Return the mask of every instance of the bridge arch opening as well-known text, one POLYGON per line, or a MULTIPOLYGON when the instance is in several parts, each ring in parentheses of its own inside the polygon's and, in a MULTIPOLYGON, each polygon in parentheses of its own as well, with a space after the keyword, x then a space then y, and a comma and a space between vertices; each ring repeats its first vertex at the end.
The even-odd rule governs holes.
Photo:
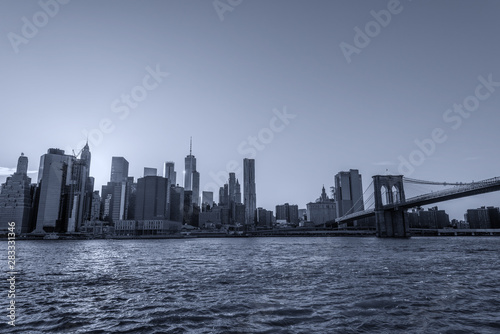
POLYGON ((401 193, 398 186, 394 185, 393 184, 391 191, 392 189, 393 201, 395 203, 401 203, 401 193))
POLYGON ((390 202, 389 192, 386 186, 384 185, 382 185, 380 191, 381 195, 382 205, 386 205, 391 203, 390 202))

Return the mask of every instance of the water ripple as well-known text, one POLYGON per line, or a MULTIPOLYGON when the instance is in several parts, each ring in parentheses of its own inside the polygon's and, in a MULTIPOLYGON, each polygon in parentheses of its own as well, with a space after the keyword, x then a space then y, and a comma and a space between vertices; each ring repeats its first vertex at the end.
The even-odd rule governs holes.
POLYGON ((0 323, 0 333, 47 333, 402 333, 500 333, 499 264, 500 243, 498 238, 478 237, 451 237, 447 238, 413 238, 409 240, 397 240, 369 238, 267 238, 167 240, 26 241, 18 242, 19 274, 16 283, 16 329, 0 323))

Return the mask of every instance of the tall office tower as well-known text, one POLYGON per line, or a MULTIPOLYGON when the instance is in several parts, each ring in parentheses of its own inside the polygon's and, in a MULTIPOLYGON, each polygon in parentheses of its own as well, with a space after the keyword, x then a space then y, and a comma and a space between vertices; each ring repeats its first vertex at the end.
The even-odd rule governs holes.
POLYGON ((235 203, 237 203, 241 204, 241 188, 238 179, 236 180, 235 191, 235 203))
POLYGON ((228 188, 228 192, 229 202, 232 206, 232 203, 234 203, 236 199, 236 179, 235 174, 236 173, 233 172, 229 173, 228 188))
POLYGON ((69 203, 67 217, 67 232, 72 232, 79 231, 85 220, 90 220, 92 196, 94 184, 94 179, 89 176, 91 160, 91 154, 87 143, 81 151, 79 160, 75 155, 73 160, 72 173, 69 186, 67 192, 68 196, 67 198, 69 203))
POLYGON ((185 171, 184 187, 185 191, 189 191, 192 190, 193 184, 192 180, 193 178, 193 172, 196 171, 196 159, 194 155, 192 155, 192 138, 190 141, 190 153, 185 159, 185 168, 184 173, 185 171))
POLYGON ((219 203, 218 201, 219 206, 223 206, 225 205, 224 200, 224 187, 220 187, 219 190, 219 203))
MULTIPOLYGON (((110 193, 111 197, 109 204, 109 213, 108 218, 110 221, 123 220, 127 219, 128 209, 129 204, 127 191, 128 189, 128 177, 129 163, 124 157, 112 157, 112 161, 110 182, 102 188, 102 194, 101 198, 103 202, 107 200, 110 193)), ((105 203, 101 204, 105 206, 105 203)))
POLYGON ((194 221, 193 219, 193 215, 194 209, 192 195, 193 197, 193 192, 185 189, 184 194, 184 203, 183 222, 184 224, 193 225, 194 221))
POLYGON ((224 184, 223 201, 225 206, 228 208, 230 207, 229 196, 229 189, 228 184, 224 184))
POLYGON ((213 197, 213 192, 207 191, 203 191, 202 194, 202 210, 203 212, 206 211, 206 207, 209 206, 211 209, 213 206, 213 202, 214 204, 213 197))
POLYGON ((192 198, 193 204, 199 204, 200 178, 200 174, 196 170, 196 159, 194 155, 192 155, 192 137, 190 140, 190 151, 189 155, 185 159, 185 174, 184 187, 185 191, 193 191, 192 198))
POLYGON ((257 226, 269 228, 273 227, 272 226, 272 213, 274 212, 261 208, 257 208, 256 213, 256 221, 257 226))
POLYGON ((165 162, 163 176, 168 179, 171 185, 174 186, 176 185, 176 177, 175 166, 174 162, 170 162, 172 161, 168 162, 165 162))
POLYGON ((51 148, 47 153, 41 156, 38 177, 39 188, 38 207, 36 225, 36 232, 40 233, 47 232, 67 232, 68 202, 68 197, 72 195, 68 193, 68 189, 71 184, 71 178, 74 160, 74 156, 65 155, 63 150, 51 148))
POLYGON ((112 157, 111 173, 110 182, 126 182, 128 177, 129 166, 129 162, 123 157, 112 157))
POLYGON ((101 201, 99 193, 99 191, 94 191, 92 195, 91 210, 91 215, 89 220, 92 221, 94 221, 99 220, 100 216, 101 206, 101 201))
POLYGON ((29 232, 30 225, 31 195, 31 178, 27 177, 28 163, 28 158, 22 153, 18 160, 16 172, 11 176, 7 178, 0 193, 0 233, 7 233, 9 226, 8 222, 15 222, 15 234, 25 233, 29 232))
POLYGON ((256 195, 255 172, 255 160, 251 159, 245 158, 243 162, 244 186, 244 194, 245 216, 245 223, 248 225, 254 225, 255 218, 256 202, 256 195))
POLYGON ((193 204, 198 205, 199 205, 200 197, 200 173, 196 171, 193 171, 193 179, 192 177, 193 183, 192 191, 193 193, 193 199, 192 197, 193 204))
MULTIPOLYGON (((127 219, 130 220, 136 219, 135 218, 136 195, 137 187, 137 183, 134 183, 134 177, 128 177, 127 180, 127 200, 128 204, 127 208, 127 219)), ((169 199, 167 199, 167 202, 169 202, 169 199)))
POLYGON ((144 167, 144 177, 149 176, 157 176, 157 170, 156 168, 144 167))
POLYGON ((147 176, 138 179, 137 186, 135 212, 135 220, 169 219, 169 209, 167 201, 168 195, 170 188, 168 184, 167 178, 159 176, 147 176))
POLYGON ((172 186, 170 190, 170 220, 178 222, 183 222, 184 206, 184 188, 177 186, 172 186))
POLYGON ((341 217, 348 214, 364 210, 363 196, 362 181, 362 177, 358 170, 351 169, 348 171, 342 171, 335 175, 335 200, 337 213, 337 217, 341 217))
POLYGON ((234 219, 234 223, 244 225, 245 223, 245 215, 246 213, 244 204, 238 203, 236 203, 235 206, 234 219))

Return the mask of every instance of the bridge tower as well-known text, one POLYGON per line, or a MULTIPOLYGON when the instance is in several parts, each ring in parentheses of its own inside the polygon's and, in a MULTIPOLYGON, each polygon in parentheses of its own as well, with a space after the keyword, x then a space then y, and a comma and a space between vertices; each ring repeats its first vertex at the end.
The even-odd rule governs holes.
POLYGON ((406 210, 398 205, 405 202, 405 196, 403 182, 403 175, 375 175, 373 178, 375 205, 376 232, 378 237, 410 237, 408 216, 406 210))

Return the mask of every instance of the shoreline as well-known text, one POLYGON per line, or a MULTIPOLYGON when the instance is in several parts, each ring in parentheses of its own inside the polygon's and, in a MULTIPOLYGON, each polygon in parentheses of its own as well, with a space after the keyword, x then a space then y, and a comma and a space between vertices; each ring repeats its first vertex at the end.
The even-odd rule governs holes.
MULTIPOLYGON (((117 240, 142 239, 146 240, 151 239, 188 239, 211 238, 257 238, 280 237, 376 237, 376 232, 373 230, 317 230, 313 231, 271 231, 249 232, 245 234, 237 235, 230 235, 218 232, 206 232, 192 233, 188 235, 177 234, 167 235, 138 235, 128 236, 112 235, 100 236, 69 234, 57 234, 57 238, 53 238, 45 239, 43 235, 23 235, 17 236, 16 241, 29 240, 40 240, 47 241, 62 240, 66 241, 71 240, 117 240)), ((411 229, 411 237, 453 237, 468 236, 472 237, 477 236, 500 236, 500 229, 411 229)), ((0 241, 7 241, 8 237, 0 237, 0 241)))

